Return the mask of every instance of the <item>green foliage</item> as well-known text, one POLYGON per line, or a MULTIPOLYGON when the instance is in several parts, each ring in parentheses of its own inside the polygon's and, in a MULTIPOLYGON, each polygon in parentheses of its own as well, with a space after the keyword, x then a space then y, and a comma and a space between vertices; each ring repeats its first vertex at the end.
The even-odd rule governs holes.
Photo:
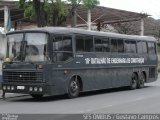
POLYGON ((32 7, 31 5, 27 7, 24 11, 24 17, 34 20, 32 19, 35 19, 35 15, 36 17, 35 12, 35 10, 34 12, 33 5, 32 7))
POLYGON ((97 0, 83 0, 83 3, 84 7, 90 10, 94 8, 95 6, 99 5, 99 1, 97 0))
POLYGON ((39 0, 33 0, 35 1, 29 0, 19 0, 19 7, 22 9, 24 9, 24 17, 28 18, 32 20, 37 20, 37 24, 38 26, 55 25, 53 26, 61 25, 66 19, 67 13, 68 15, 68 10, 66 5, 65 2, 64 2, 60 0, 44 0, 44 3, 39 2, 39 0))
POLYGON ((47 21, 48 25, 59 25, 63 22, 64 22, 67 16, 68 12, 67 6, 66 6, 65 2, 63 2, 60 0, 55 0, 55 2, 52 0, 51 4, 48 0, 47 2, 46 0, 45 5, 44 9, 47 14, 47 19, 48 17, 47 21))
POLYGON ((24 11, 24 17, 28 18, 32 20, 35 19, 36 16, 35 11, 33 4, 31 0, 27 1, 29 0, 19 0, 19 8, 23 9, 24 11))

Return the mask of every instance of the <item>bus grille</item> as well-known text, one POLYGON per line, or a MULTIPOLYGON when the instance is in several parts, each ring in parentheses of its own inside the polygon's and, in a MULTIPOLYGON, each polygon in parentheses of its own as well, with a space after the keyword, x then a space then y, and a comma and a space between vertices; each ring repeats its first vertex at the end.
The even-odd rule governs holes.
POLYGON ((17 82, 21 81, 26 82, 32 81, 36 82, 40 82, 41 81, 42 83, 43 77, 42 72, 3 72, 3 79, 4 81, 13 82, 17 82))

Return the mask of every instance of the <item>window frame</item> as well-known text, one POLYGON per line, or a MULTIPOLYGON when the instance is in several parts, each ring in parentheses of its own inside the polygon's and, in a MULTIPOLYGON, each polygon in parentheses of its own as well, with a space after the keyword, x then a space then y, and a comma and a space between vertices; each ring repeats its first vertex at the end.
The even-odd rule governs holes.
MULTIPOLYGON (((74 45, 73 38, 73 34, 60 34, 56 33, 58 34, 52 34, 51 37, 51 46, 50 44, 51 48, 51 58, 52 62, 57 63, 66 62, 74 59, 74 48, 73 43, 74 45), (71 47, 72 47, 71 51, 54 51, 53 46, 53 40, 55 40, 55 36, 62 36, 63 39, 63 36, 70 36, 71 38, 71 47), (59 53, 68 53, 72 54, 72 57, 66 60, 62 61, 56 61, 58 60, 54 61, 54 55, 52 54, 56 53, 54 54, 59 53)), ((57 59, 57 58, 56 57, 56 59, 57 59)))
POLYGON ((94 46, 94 36, 93 35, 79 34, 74 34, 75 37, 74 38, 75 44, 74 42, 75 46, 75 52, 78 53, 91 53, 95 52, 94 49, 95 51, 94 46), (84 40, 83 45, 83 51, 77 51, 77 41, 76 37, 79 36, 83 37, 83 42, 84 40), (86 43, 85 40, 87 41, 86 38, 88 37, 92 37, 92 47, 93 47, 92 51, 84 51, 86 50, 85 43, 86 43))
POLYGON ((125 51, 124 49, 125 53, 133 54, 137 54, 138 52, 137 46, 138 48, 137 44, 137 40, 129 39, 124 39, 124 47, 125 51), (133 52, 127 52, 126 50, 126 46, 125 45, 126 41, 133 42, 135 42, 135 51, 133 52))
POLYGON ((94 52, 99 53, 110 53, 110 40, 109 37, 99 36, 94 36, 94 52), (96 38, 101 40, 102 50, 103 51, 96 51, 95 41, 95 37, 96 38), (108 42, 109 50, 109 51, 104 51, 103 47, 102 43, 103 45, 102 41, 104 41, 108 42))

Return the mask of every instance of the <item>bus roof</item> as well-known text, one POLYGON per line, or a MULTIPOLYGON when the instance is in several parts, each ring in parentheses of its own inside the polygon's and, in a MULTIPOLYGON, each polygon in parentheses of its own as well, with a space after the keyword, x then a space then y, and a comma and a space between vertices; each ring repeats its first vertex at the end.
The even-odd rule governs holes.
POLYGON ((157 40, 153 37, 149 36, 144 36, 132 35, 128 35, 115 33, 107 32, 92 31, 76 28, 60 27, 44 27, 40 28, 37 28, 25 30, 23 30, 8 32, 7 34, 21 33, 24 32, 43 32, 47 33, 62 34, 73 34, 73 33, 77 34, 92 35, 106 37, 120 38, 125 39, 141 40, 151 41, 155 41, 157 40))

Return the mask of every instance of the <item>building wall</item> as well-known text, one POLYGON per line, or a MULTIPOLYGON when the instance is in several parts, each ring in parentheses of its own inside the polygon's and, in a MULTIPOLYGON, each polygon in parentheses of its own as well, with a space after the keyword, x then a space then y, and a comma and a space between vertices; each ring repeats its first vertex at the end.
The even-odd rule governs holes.
POLYGON ((6 57, 6 45, 7 47, 6 35, 4 34, 0 34, 0 59, 2 59, 6 57))
POLYGON ((6 35, 4 34, 0 34, 0 89, 1 89, 2 75, 2 58, 3 60, 6 56, 6 45, 7 47, 6 35))

